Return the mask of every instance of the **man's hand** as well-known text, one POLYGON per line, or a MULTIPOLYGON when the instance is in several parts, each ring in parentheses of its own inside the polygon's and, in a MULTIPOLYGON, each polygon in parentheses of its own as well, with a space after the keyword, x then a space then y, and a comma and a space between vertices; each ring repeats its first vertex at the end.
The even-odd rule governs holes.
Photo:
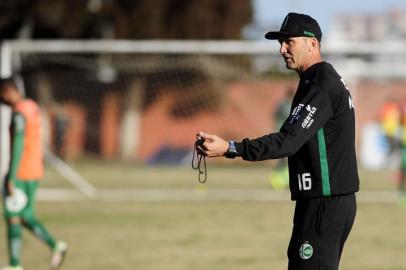
POLYGON ((9 179, 7 179, 6 182, 6 195, 9 196, 13 196, 14 192, 14 188, 15 189, 13 184, 11 180, 9 179))
POLYGON ((197 135, 200 140, 201 138, 201 143, 197 144, 197 149, 198 153, 204 156, 211 157, 217 157, 224 156, 227 151, 229 147, 229 143, 216 135, 209 134, 201 132, 200 131, 197 135))

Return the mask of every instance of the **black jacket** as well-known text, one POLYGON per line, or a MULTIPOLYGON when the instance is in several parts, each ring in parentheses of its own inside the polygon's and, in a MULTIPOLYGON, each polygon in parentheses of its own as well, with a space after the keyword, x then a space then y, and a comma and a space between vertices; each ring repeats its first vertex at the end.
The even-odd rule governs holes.
POLYGON ((291 196, 292 200, 325 196, 350 194, 359 190, 359 181, 355 149, 355 125, 354 108, 350 94, 344 82, 331 65, 325 62, 320 62, 310 67, 301 74, 299 85, 293 100, 290 115, 283 125, 278 133, 274 133, 251 140, 247 138, 242 141, 236 143, 237 152, 244 160, 253 161, 288 157, 291 196))

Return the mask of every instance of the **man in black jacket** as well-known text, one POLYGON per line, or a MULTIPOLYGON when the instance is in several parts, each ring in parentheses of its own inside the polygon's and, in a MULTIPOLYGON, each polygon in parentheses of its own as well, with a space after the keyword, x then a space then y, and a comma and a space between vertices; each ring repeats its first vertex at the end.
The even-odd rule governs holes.
POLYGON ((284 58, 287 68, 296 71, 301 78, 292 103, 290 115, 284 123, 279 132, 270 134, 254 139, 245 139, 240 142, 226 141, 218 136, 201 132, 197 134, 203 143, 197 146, 198 152, 208 157, 224 156, 230 158, 241 157, 245 160, 255 161, 288 157, 289 171, 289 183, 292 200, 296 201, 293 230, 288 250, 289 270, 338 269, 342 249, 354 222, 356 211, 356 202, 355 193, 359 188, 359 182, 355 149, 355 127, 354 106, 349 92, 343 80, 330 64, 322 61, 320 47, 322 33, 317 21, 306 14, 289 13, 285 18, 279 31, 268 32, 264 38, 280 41, 280 53, 284 58))

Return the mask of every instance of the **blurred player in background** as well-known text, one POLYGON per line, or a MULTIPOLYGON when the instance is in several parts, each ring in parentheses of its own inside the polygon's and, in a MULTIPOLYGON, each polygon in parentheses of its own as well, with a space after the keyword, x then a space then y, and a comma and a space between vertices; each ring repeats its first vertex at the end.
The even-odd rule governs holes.
MULTIPOLYGON (((272 169, 269 179, 272 189, 280 190, 288 188, 289 182, 289 176, 287 158, 282 158, 277 160, 276 166, 272 169)), ((278 105, 275 115, 276 125, 278 131, 283 125, 283 124, 289 116, 290 112, 291 105, 295 91, 294 89, 290 88, 286 90, 284 97, 278 105)))
POLYGON ((226 141, 218 136, 200 132, 197 148, 200 154, 210 157, 224 156, 230 158, 241 157, 245 160, 256 161, 288 157, 289 173, 289 183, 292 200, 296 201, 292 234, 288 249, 288 270, 337 270, 344 245, 351 230, 356 214, 356 202, 355 193, 359 188, 359 181, 355 148, 355 120, 354 107, 350 94, 345 83, 330 64, 322 61, 320 47, 322 33, 317 21, 307 15, 290 12, 285 18, 279 31, 268 32, 265 38, 280 41, 280 53, 283 57, 287 68, 296 71, 301 78, 293 100, 290 113, 279 132, 270 134, 254 139, 247 138, 240 142, 226 141))
POLYGON ((399 182, 398 186, 401 197, 401 205, 405 207, 406 207, 406 100, 404 100, 400 103, 401 119, 400 123, 401 122, 400 126, 401 128, 400 149, 401 156, 400 169, 400 173, 399 182))
POLYGON ((387 161, 388 166, 392 168, 396 168, 398 164, 399 151, 402 145, 402 125, 403 119, 402 112, 403 108, 401 103, 394 99, 390 98, 385 102, 380 110, 379 114, 380 118, 381 129, 386 140, 388 146, 387 161))
POLYGON ((35 215, 34 204, 35 206, 35 197, 39 182, 42 177, 44 172, 42 143, 41 138, 41 124, 39 107, 33 100, 24 98, 22 93, 18 90, 12 79, 9 78, 0 80, 0 101, 12 107, 12 115, 10 129, 10 137, 11 145, 9 170, 5 180, 4 191, 4 216, 6 220, 9 255, 9 266, 3 269, 14 270, 22 270, 21 262, 22 226, 28 229, 51 249, 52 253, 50 265, 52 269, 58 269, 62 263, 67 250, 67 246, 64 242, 55 240, 54 238, 38 220, 35 215))

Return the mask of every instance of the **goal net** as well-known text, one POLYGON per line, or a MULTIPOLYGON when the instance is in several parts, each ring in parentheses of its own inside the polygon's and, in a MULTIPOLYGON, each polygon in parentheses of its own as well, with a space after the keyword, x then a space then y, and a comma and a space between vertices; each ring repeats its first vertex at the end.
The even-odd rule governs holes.
MULTIPOLYGON (((199 45, 191 52, 186 51, 194 46, 178 47, 173 52, 164 47, 169 45, 162 42, 160 51, 144 51, 134 43, 134 48, 121 51, 111 51, 107 44, 94 50, 82 45, 82 49, 74 50, 67 43, 51 44, 51 49, 22 49, 13 54, 12 73, 20 76, 26 96, 34 99, 41 105, 46 121, 46 144, 53 153, 65 160, 76 160, 84 155, 107 159, 119 159, 132 160, 152 164, 181 164, 194 143, 196 132, 202 130, 230 138, 258 135, 274 130, 274 117, 276 105, 284 98, 284 92, 290 88, 295 87, 296 79, 286 80, 284 73, 277 74, 284 80, 277 77, 270 82, 269 75, 270 68, 282 70, 278 61, 269 60, 275 53, 268 55, 252 55, 243 52, 233 53, 228 50, 207 52, 199 51, 199 45), (268 62, 268 67, 263 64, 268 62)), ((148 46, 155 46, 160 43, 152 43, 148 46)), ((110 45, 119 47, 120 43, 110 45)))
MULTIPOLYGON (((286 110, 281 109, 285 101, 290 102, 292 90, 296 89, 298 80, 297 75, 285 69, 283 62, 279 55, 277 43, 266 42, 128 41, 18 41, 3 43, 1 54, 1 76, 16 75, 19 86, 26 95, 39 103, 44 119, 43 130, 48 166, 67 179, 85 195, 92 196, 97 192, 95 186, 110 188, 120 179, 127 181, 136 177, 138 184, 150 178, 167 178, 169 172, 154 177, 147 173, 139 177, 129 173, 128 168, 136 167, 139 172, 147 165, 175 165, 190 164, 195 135, 199 131, 214 133, 226 139, 240 139, 259 136, 278 130, 281 118, 287 118, 286 110), (102 171, 115 163, 115 172, 102 171)), ((357 110, 360 128, 367 120, 372 95, 364 97, 361 89, 360 78, 385 74, 385 68, 379 66, 375 71, 369 61, 371 55, 383 53, 370 46, 341 47, 334 44, 322 47, 327 53, 327 60, 332 60, 349 83, 357 110), (351 66, 340 65, 343 58, 351 66)), ((1 169, 3 176, 7 166, 7 109, 2 108, 1 135, 1 169)), ((376 97, 371 105, 378 108, 380 98, 376 97)), ((239 162, 218 160, 212 162, 239 162)), ((126 188, 134 184, 127 183, 126 188)))

